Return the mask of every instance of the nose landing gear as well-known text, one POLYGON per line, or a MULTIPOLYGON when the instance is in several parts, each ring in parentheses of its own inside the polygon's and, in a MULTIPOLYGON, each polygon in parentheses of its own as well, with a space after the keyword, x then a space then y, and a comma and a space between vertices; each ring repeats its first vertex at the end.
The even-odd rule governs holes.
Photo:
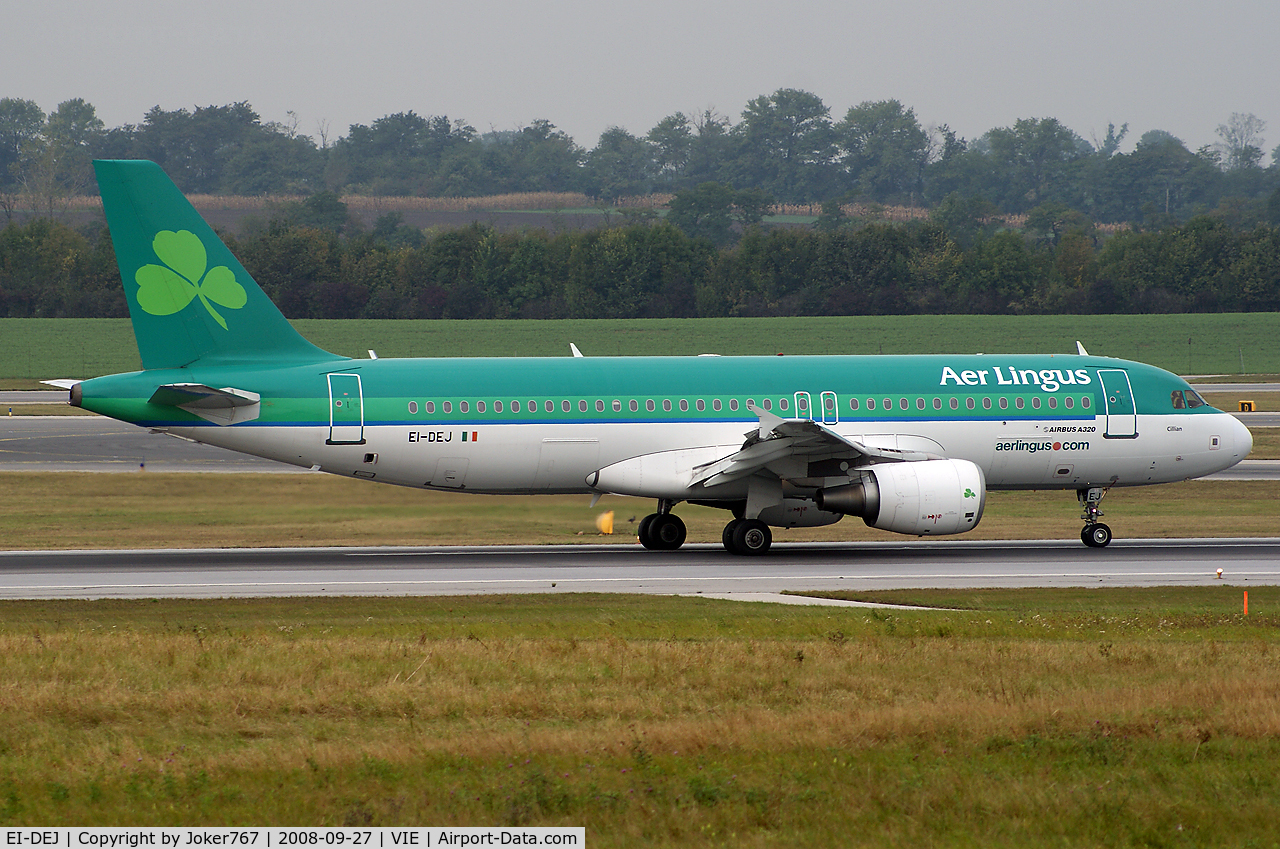
POLYGON ((1081 518, 1085 523, 1080 535, 1083 543, 1088 546, 1098 548, 1106 547, 1112 541, 1112 532, 1109 526, 1097 520, 1104 514, 1100 509, 1100 503, 1109 491, 1110 486, 1105 488, 1097 487, 1077 490, 1077 497, 1083 508, 1081 518))

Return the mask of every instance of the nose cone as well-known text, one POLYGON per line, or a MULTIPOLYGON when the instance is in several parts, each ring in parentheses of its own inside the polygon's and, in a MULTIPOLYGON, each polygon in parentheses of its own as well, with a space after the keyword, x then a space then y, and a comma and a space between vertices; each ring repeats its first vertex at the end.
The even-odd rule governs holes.
POLYGON ((1251 453, 1253 445, 1252 435, 1248 428, 1236 417, 1231 416, 1233 425, 1231 429, 1231 437, 1234 443, 1234 454, 1237 462, 1244 459, 1251 453))

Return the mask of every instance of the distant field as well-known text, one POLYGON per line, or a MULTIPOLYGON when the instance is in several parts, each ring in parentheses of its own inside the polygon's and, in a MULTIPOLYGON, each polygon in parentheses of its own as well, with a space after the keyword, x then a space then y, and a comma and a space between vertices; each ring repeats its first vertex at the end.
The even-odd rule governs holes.
MULTIPOLYGON (((922 316, 781 318, 511 321, 453 321, 295 320, 298 331, 321 347, 349 356, 366 357, 370 347, 383 357, 428 356, 569 356, 569 342, 575 342, 587 356, 718 353, 723 354, 882 354, 977 352, 1074 353, 1076 340, 1081 340, 1090 353, 1143 361, 1183 374, 1280 373, 1280 313, 1245 314, 1101 316, 922 316)), ((141 368, 127 319, 0 319, 0 378, 86 377, 141 368)))

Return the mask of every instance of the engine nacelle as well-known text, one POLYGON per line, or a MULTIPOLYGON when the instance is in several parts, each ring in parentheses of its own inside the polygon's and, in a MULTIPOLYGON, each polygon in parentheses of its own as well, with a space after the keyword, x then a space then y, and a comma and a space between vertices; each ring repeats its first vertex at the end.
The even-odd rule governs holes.
POLYGON ((762 510, 758 518, 770 526, 786 528, 807 527, 814 527, 833 524, 841 520, 845 514, 820 510, 811 499, 784 498, 780 504, 768 507, 762 510))
POLYGON ((880 464, 862 473, 861 480, 847 485, 819 490, 815 499, 820 510, 860 516, 868 526, 909 535, 941 535, 968 532, 979 524, 985 505, 985 479, 978 465, 966 460, 942 459, 925 461, 880 464))

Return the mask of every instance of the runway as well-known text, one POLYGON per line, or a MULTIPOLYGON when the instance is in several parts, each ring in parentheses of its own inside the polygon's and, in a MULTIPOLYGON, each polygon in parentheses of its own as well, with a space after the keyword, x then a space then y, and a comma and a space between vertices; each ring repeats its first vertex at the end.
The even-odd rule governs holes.
MULTIPOLYGON (((98 416, 0 417, 0 471, 45 471, 124 472, 137 471, 144 466, 147 470, 164 472, 293 473, 310 474, 309 470, 183 440, 98 416)), ((1226 480, 1280 480, 1280 460, 1246 460, 1231 469, 1207 478, 1226 480)), ((1280 427, 1280 413, 1234 414, 1249 427, 1280 427)))
POLYGON ((297 596, 423 596, 468 594, 581 592, 681 594, 742 598, 787 590, 858 590, 930 587, 1040 587, 1206 585, 1225 583, 1247 587, 1280 583, 1280 539, 1118 540, 1104 550, 1087 549, 1076 541, 920 541, 823 544, 777 544, 766 558, 737 558, 712 545, 690 545, 677 552, 651 552, 633 545, 189 550, 0 553, 0 599, 189 598, 297 596))

